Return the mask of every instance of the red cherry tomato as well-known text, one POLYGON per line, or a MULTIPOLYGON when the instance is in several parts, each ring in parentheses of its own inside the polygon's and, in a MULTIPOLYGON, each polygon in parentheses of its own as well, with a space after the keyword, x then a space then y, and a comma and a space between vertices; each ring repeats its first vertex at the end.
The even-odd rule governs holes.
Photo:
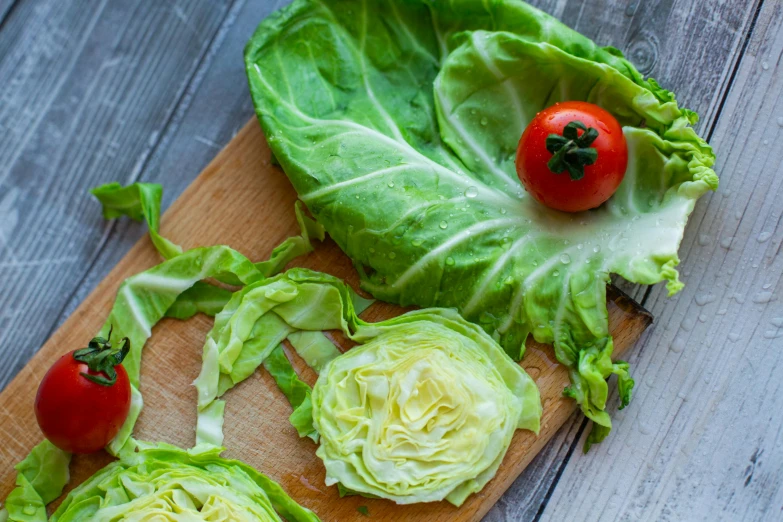
POLYGON ((570 101, 556 104, 538 113, 525 130, 519 142, 516 160, 517 174, 528 192, 539 202, 554 209, 569 212, 583 211, 597 207, 610 198, 620 184, 625 174, 628 161, 628 149, 620 124, 610 113, 598 106, 587 102, 570 101), (572 125, 569 132, 567 126, 573 122, 579 122, 584 125, 572 125))
POLYGON ((116 373, 116 382, 108 386, 96 383, 82 375, 84 373, 99 379, 108 377, 105 372, 91 370, 86 362, 81 362, 74 357, 74 351, 63 356, 48 370, 39 387, 35 402, 35 412, 40 428, 47 439, 62 450, 73 453, 91 453, 102 450, 117 434, 130 411, 131 391, 127 373, 122 365, 113 366, 116 373))

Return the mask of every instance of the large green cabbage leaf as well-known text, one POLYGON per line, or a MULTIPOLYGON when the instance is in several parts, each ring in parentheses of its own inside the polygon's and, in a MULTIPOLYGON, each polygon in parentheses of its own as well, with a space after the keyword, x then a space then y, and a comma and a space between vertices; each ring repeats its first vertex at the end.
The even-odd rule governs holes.
POLYGON ((72 491, 50 518, 51 522, 112 521, 194 521, 281 522, 277 512, 291 522, 314 522, 319 520, 315 514, 293 501, 275 482, 244 463, 219 457, 222 448, 198 447, 188 451, 162 444, 123 455, 120 460, 109 465, 72 491))
POLYGON ((673 94, 644 78, 616 49, 602 48, 543 13, 518 0, 297 0, 263 21, 246 47, 245 58, 251 93, 271 149, 308 208, 360 270, 363 287, 377 298, 406 305, 457 307, 464 316, 494 334, 512 357, 521 358, 528 334, 540 342, 553 343, 558 360, 569 368, 572 384, 566 391, 595 423, 588 445, 605 437, 612 425, 605 408, 608 390, 606 377, 618 374, 623 406, 630 398, 632 384, 625 363, 612 363, 605 289, 612 272, 644 285, 666 280, 671 294, 682 288, 675 266, 685 223, 698 197, 717 186, 712 149, 691 129, 697 115, 678 106, 673 94), (630 156, 625 180, 611 199, 599 209, 568 215, 544 208, 527 195, 515 175, 514 154, 520 134, 537 111, 564 100, 587 100, 608 109, 623 125, 630 156))
POLYGON ((376 324, 363 321, 356 314, 367 303, 356 298, 346 284, 332 276, 305 269, 291 269, 286 273, 248 285, 234 296, 217 316, 204 348, 202 370, 196 382, 199 399, 198 443, 221 443, 223 403, 218 398, 264 363, 295 410, 290 419, 300 435, 322 441, 317 453, 327 468, 327 485, 338 483, 352 492, 392 499, 399 503, 425 502, 446 499, 459 506, 470 494, 479 491, 495 474, 517 428, 538 432, 542 410, 538 390, 534 382, 483 329, 463 319, 455 310, 437 308, 415 311, 376 324), (280 343, 297 335, 294 348, 320 375, 313 391, 297 377, 280 343), (361 346, 342 353, 319 332, 325 329, 338 329, 361 346))

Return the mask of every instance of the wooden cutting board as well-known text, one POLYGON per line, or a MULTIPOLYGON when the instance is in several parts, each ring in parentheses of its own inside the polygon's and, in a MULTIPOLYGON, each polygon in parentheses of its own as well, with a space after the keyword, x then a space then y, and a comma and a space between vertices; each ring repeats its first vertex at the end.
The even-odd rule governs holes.
MULTIPOLYGON (((315 454, 316 446, 310 439, 299 439, 289 422, 290 407, 268 374, 261 369, 226 395, 225 456, 245 461, 278 481, 294 499, 316 512, 326 522, 366 521, 356 507, 367 506, 373 521, 479 521, 575 410, 575 403, 560 394, 568 382, 567 371, 556 363, 552 348, 530 341, 523 365, 540 387, 543 404, 542 428, 538 438, 528 431, 518 431, 495 479, 458 509, 445 502, 396 507, 392 502, 354 497, 339 499, 336 487, 324 487, 324 469, 315 454)), ((255 261, 264 258, 285 238, 298 232, 293 210, 296 194, 282 171, 270 164, 270 151, 255 119, 240 132, 169 209, 163 219, 162 233, 185 248, 227 243, 255 261)), ((109 312, 121 281, 161 261, 147 237, 139 241, 0 395, 0 498, 5 498, 14 485, 14 467, 42 437, 33 414, 33 401, 40 378, 60 354, 84 345, 97 333, 109 312)), ((141 382, 145 405, 135 433, 141 440, 169 442, 184 447, 192 446, 195 438, 196 392, 191 383, 199 373, 202 344, 213 320, 200 315, 187 322, 166 319, 156 326, 144 354, 141 382)), ((608 306, 616 356, 631 348, 653 318, 626 296, 610 286, 608 306)), ((358 277, 349 260, 329 239, 296 264, 342 277, 357 289, 358 277)), ((74 457, 70 487, 75 486, 111 460, 107 454, 74 457)), ((400 314, 402 308, 378 302, 363 314, 364 320, 377 321, 400 314)), ((294 356, 295 367, 313 385, 316 375, 294 356)))

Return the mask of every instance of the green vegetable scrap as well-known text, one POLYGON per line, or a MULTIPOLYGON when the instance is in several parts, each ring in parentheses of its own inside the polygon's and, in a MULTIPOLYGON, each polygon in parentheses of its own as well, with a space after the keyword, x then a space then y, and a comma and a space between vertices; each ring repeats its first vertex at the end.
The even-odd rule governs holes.
POLYGON ((688 216, 701 195, 717 187, 712 148, 693 131, 696 114, 677 105, 673 94, 639 73, 616 49, 602 48, 538 10, 516 0, 419 0, 372 2, 354 0, 299 0, 263 21, 246 47, 245 58, 251 93, 270 148, 308 208, 359 269, 363 288, 380 299, 405 305, 457 307, 462 314, 496 337, 512 357, 520 359, 529 333, 539 342, 554 344, 558 360, 568 367, 572 383, 566 392, 596 424, 587 444, 600 441, 610 430, 605 379, 615 373, 620 379, 623 406, 630 399, 632 383, 625 362, 613 363, 605 291, 611 272, 645 285, 667 280, 670 294, 680 290, 677 251, 688 216), (540 206, 523 189, 515 174, 514 157, 520 134, 538 111, 564 100, 584 100, 603 106, 622 123, 629 150, 629 167, 622 184, 605 206, 579 214, 565 214, 540 206))
MULTIPOLYGON (((207 277, 234 284, 247 284, 262 280, 280 270, 294 258, 313 250, 311 238, 324 239, 324 228, 303 214, 301 204, 294 207, 302 235, 289 238, 274 249, 267 261, 253 263, 231 248, 224 246, 196 248, 185 252, 178 246, 159 235, 159 218, 162 189, 159 185, 139 183, 124 187, 115 182, 92 190, 103 206, 105 217, 112 218, 124 215, 136 219, 146 219, 151 238, 166 262, 129 278, 121 285, 113 308, 100 334, 105 336, 113 326, 118 338, 128 337, 131 349, 124 363, 132 385, 132 399, 131 410, 123 428, 107 449, 116 456, 122 450, 130 451, 135 447, 131 434, 143 404, 139 388, 140 363, 142 350, 153 326, 165 316, 186 319, 200 312, 213 315, 222 310, 233 294, 228 290, 203 282, 207 277)), ((205 418, 222 418, 222 404, 217 404, 205 413, 205 418)), ((208 428, 201 425, 201 438, 211 438, 202 431, 208 428)))
POLYGON ((227 391, 250 376, 264 362, 295 409, 290 419, 300 435, 317 439, 310 414, 309 387, 298 378, 279 345, 288 337, 310 365, 319 368, 341 354, 323 334, 321 330, 338 329, 349 332, 349 321, 354 325, 358 320, 356 306, 362 311, 370 302, 359 297, 341 281, 331 276, 304 269, 291 269, 286 273, 248 285, 236 292, 220 313, 216 315, 213 327, 207 336, 203 351, 202 371, 194 383, 197 387, 199 412, 196 442, 222 445, 222 417, 223 403, 219 398, 227 391))
POLYGON ((28 456, 14 468, 17 470, 16 488, 7 497, 4 510, 0 510, 0 520, 18 522, 47 522, 46 505, 58 497, 69 480, 69 467, 71 455, 57 448, 48 441, 44 440, 34 448, 28 456))
POLYGON ((102 203, 104 219, 110 220, 123 216, 127 216, 138 221, 144 220, 148 223, 150 237, 156 248, 165 259, 170 259, 182 253, 182 248, 160 235, 159 228, 161 204, 163 191, 161 185, 149 183, 137 183, 124 187, 117 182, 113 182, 93 188, 90 192, 102 203))
POLYGON ((279 514, 290 522, 312 522, 320 520, 309 510, 300 506, 285 493, 279 485, 253 468, 238 461, 219 457, 222 448, 200 447, 185 451, 170 445, 147 446, 137 453, 130 453, 106 467, 72 491, 51 517, 50 522, 135 520, 178 521, 183 520, 269 522, 281 521, 279 514))
MULTIPOLYGON (((208 499, 203 490, 189 491, 195 495, 191 500, 172 490, 159 497, 140 499, 150 491, 141 486, 151 479, 142 477, 128 497, 123 499, 118 475, 130 475, 129 463, 142 466, 133 473, 147 473, 154 460, 142 458, 137 451, 150 445, 133 439, 132 432, 144 404, 139 388, 142 349, 151 335, 153 326, 165 316, 186 319, 200 312, 213 315, 222 309, 234 293, 202 281, 208 277, 244 285, 260 281, 282 268, 295 257, 313 250, 310 238, 324 239, 323 228, 304 215, 300 206, 296 206, 296 216, 301 229, 301 236, 289 238, 273 250, 269 260, 255 264, 228 246, 203 247, 185 251, 159 234, 159 218, 162 189, 157 185, 139 183, 126 187, 113 183, 92 190, 103 204, 105 218, 124 216, 147 220, 152 241, 166 261, 124 281, 119 290, 114 305, 98 337, 127 338, 130 348, 123 362, 131 383, 131 407, 127 418, 119 433, 106 449, 121 459, 75 490, 55 514, 53 520, 83 520, 87 513, 93 514, 92 520, 102 520, 94 509, 107 507, 105 520, 126 512, 126 508, 110 509, 106 505, 124 504, 132 500, 133 510, 154 507, 179 513, 178 502, 183 501, 188 509, 200 509, 206 520, 259 520, 244 514, 253 512, 222 504, 220 498, 208 499), (113 496, 102 501, 95 488, 113 496), (76 494, 88 494, 89 498, 73 499, 76 494), (73 504, 65 513, 64 508, 69 502, 73 504)), ((46 505, 60 495, 68 479, 69 455, 45 441, 33 449, 29 456, 17 466, 17 486, 7 498, 5 508, 0 511, 0 520, 35 522, 46 521, 46 505)), ((220 447, 201 445, 202 452, 188 453, 187 462, 237 467, 263 486, 277 509, 290 520, 318 520, 312 513, 293 504, 278 486, 243 464, 218 458, 220 447)), ((181 450, 169 447, 170 455, 158 452, 144 453, 166 460, 184 458, 181 450)), ((208 414, 220 419, 222 431, 222 403, 215 405, 208 414)), ((260 520, 280 520, 273 513, 260 520)), ((158 469, 179 473, 160 466, 152 466, 158 469)), ((201 433, 198 438, 210 438, 201 433)), ((258 500, 258 495, 253 493, 252 498, 258 500)))
POLYGON ((380 323, 367 323, 358 318, 351 291, 340 279, 306 269, 293 269, 277 277, 253 283, 238 292, 218 315, 205 345, 202 371, 196 382, 199 398, 199 442, 214 444, 222 440, 222 394, 249 375, 263 362, 295 409, 290 420, 300 434, 322 442, 316 454, 325 462, 328 486, 337 483, 354 493, 391 499, 399 503, 425 502, 446 499, 458 506, 472 493, 477 492, 494 476, 517 428, 538 432, 542 410, 538 390, 534 382, 482 328, 466 321, 454 310, 440 309, 417 310, 380 323), (280 343, 294 334, 299 334, 295 348, 311 366, 322 372, 313 391, 297 377, 280 343), (338 329, 351 339, 364 345, 342 354, 324 337, 309 339, 309 333, 338 329))
MULTIPOLYGON (((162 193, 161 184, 137 183, 124 187, 114 181, 91 190, 102 205, 104 218, 109 219, 126 216, 138 221, 144 219, 147 223, 151 240, 164 259, 170 259, 182 253, 182 247, 173 243, 159 234, 159 228, 162 193)), ((278 273, 291 261, 297 257, 313 251, 311 239, 323 240, 325 236, 324 228, 303 213, 301 202, 296 202, 295 207, 295 215, 302 235, 289 237, 274 249, 267 260, 255 264, 256 268, 265 278, 278 273)), ((192 293, 185 299, 201 301, 214 297, 218 294, 206 289, 201 289, 192 293)), ((243 282, 228 274, 223 274, 217 278, 229 284, 239 284, 243 282)), ((208 311, 214 310, 214 305, 201 305, 209 306, 208 311)))

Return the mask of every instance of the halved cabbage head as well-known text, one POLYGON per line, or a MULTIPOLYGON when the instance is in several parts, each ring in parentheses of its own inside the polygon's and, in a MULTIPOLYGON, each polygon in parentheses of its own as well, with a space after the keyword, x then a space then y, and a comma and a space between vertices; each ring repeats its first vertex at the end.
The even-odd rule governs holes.
POLYGON ((207 447, 186 451, 173 446, 161 445, 156 447, 124 455, 121 460, 109 465, 71 492, 51 518, 51 522, 92 521, 193 521, 280 522, 277 511, 290 522, 307 522, 319 520, 312 512, 296 504, 277 484, 251 467, 238 461, 223 459, 218 455, 223 448, 207 447))
POLYGON ((531 378, 484 332, 446 310, 411 312, 394 320, 360 328, 358 335, 372 339, 331 361, 321 373, 312 394, 314 424, 322 438, 317 454, 326 466, 328 486, 337 483, 354 492, 391 499, 401 504, 447 500, 458 506, 472 493, 479 491, 495 474, 518 427, 538 432, 541 408, 538 390, 531 378))

